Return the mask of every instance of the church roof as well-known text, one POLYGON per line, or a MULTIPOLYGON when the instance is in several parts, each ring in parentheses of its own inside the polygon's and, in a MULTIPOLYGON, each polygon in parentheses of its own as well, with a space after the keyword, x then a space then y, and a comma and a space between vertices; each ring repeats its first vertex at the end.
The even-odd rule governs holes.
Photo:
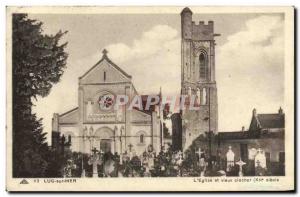
POLYGON ((64 113, 60 114, 59 115, 59 123, 62 124, 74 124, 78 122, 78 107, 74 108, 64 113))
POLYGON ((105 48, 102 53, 103 53, 103 55, 101 59, 102 60, 100 60, 91 68, 80 77, 79 77, 80 79, 84 77, 100 64, 101 62, 105 60, 110 64, 116 69, 124 75, 129 78, 132 78, 132 76, 128 74, 113 62, 108 58, 107 54, 107 50, 105 48))
POLYGON ((261 128, 284 128, 285 122, 285 115, 283 114, 279 114, 279 113, 277 114, 258 114, 257 117, 258 123, 260 124, 261 128))

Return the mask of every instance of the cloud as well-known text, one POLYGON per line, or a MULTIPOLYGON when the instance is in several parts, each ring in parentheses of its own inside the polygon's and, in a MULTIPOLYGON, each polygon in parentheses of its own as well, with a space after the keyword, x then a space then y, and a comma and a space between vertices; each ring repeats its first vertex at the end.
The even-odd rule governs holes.
MULTIPOLYGON (((231 131, 239 129, 244 125, 247 127, 250 123, 251 111, 255 106, 259 113, 266 113, 275 112, 283 102, 283 70, 284 64, 283 19, 278 16, 261 16, 246 21, 244 29, 229 36, 224 44, 216 47, 216 69, 218 93, 219 115, 219 130, 223 131, 226 130, 231 131)), ((166 25, 157 25, 145 31, 140 37, 137 37, 131 44, 119 43, 113 43, 105 47, 109 51, 108 56, 114 62, 129 74, 133 76, 133 83, 140 94, 149 94, 158 93, 162 85, 163 95, 176 95, 180 93, 181 74, 180 35, 178 30, 166 25)), ((54 86, 49 96, 38 100, 35 109, 39 117, 43 117, 44 131, 51 132, 51 119, 53 113, 62 113, 78 105, 77 101, 78 77, 95 64, 101 58, 101 54, 95 53, 83 58, 78 58, 74 54, 70 53, 68 61, 68 67, 62 77, 60 82, 54 86)), ((70 42, 68 48, 77 47, 70 42)))
POLYGON ((284 62, 283 19, 279 16, 261 16, 249 20, 245 22, 246 29, 231 35, 227 38, 227 42, 218 49, 216 55, 217 78, 219 99, 219 128, 225 130, 240 129, 244 124, 247 128, 250 125, 251 111, 255 106, 259 113, 265 113, 276 112, 277 108, 283 104, 283 80, 284 62))
POLYGON ((119 65, 128 73, 133 76, 133 81, 137 89, 140 94, 149 94, 158 93, 161 85, 164 94, 180 94, 180 73, 181 69, 180 60, 180 38, 177 30, 166 25, 157 25, 142 34, 141 37, 133 41, 132 45, 127 45, 123 43, 112 44, 106 47, 108 49, 110 58, 119 65))
MULTIPOLYGON (((108 57, 133 77, 133 81, 136 88, 140 94, 150 94, 159 92, 161 86, 164 94, 180 94, 180 39, 178 33, 178 31, 166 25, 157 25, 142 34, 140 38, 135 39, 131 45, 127 45, 123 43, 112 44, 105 47, 109 52, 108 57)), ((59 83, 53 86, 49 96, 45 98, 39 98, 33 110, 39 115, 37 116, 43 118, 44 131, 48 133, 48 139, 50 139, 52 113, 63 113, 77 106, 78 92, 78 77, 83 74, 101 58, 101 54, 96 53, 84 58, 79 59, 70 52, 68 60, 67 68, 59 83)), ((68 47, 73 48, 72 43, 69 43, 68 47)))

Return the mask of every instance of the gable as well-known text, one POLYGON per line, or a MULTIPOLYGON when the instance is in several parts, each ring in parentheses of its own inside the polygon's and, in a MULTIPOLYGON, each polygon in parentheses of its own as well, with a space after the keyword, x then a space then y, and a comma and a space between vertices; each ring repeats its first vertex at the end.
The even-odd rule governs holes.
POLYGON ((60 115, 59 116, 59 124, 74 124, 78 123, 78 117, 79 119, 78 112, 78 108, 78 107, 71 110, 60 115))
POLYGON ((131 76, 129 75, 119 67, 115 64, 105 55, 104 55, 101 60, 97 63, 83 75, 79 78, 81 83, 84 84, 104 83, 123 82, 130 82, 131 80, 131 76))
POLYGON ((260 127, 259 122, 258 124, 257 117, 256 116, 252 116, 251 122, 249 127, 249 131, 257 131, 260 127))

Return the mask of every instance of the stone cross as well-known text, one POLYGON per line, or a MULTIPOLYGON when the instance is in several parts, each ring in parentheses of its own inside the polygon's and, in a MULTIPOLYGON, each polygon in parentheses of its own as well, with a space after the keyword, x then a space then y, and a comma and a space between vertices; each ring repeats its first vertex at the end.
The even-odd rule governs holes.
POLYGON ((130 153, 132 150, 133 145, 131 144, 129 144, 128 146, 129 148, 130 153))
POLYGON ((242 166, 246 164, 246 163, 241 160, 241 157, 240 160, 237 162, 236 163, 239 167, 239 174, 240 178, 242 175, 243 177, 242 166))
POLYGON ((101 160, 99 156, 100 155, 96 153, 100 152, 95 148, 93 149, 92 150, 93 154, 91 158, 89 159, 88 164, 91 165, 92 165, 93 171, 93 178, 99 177, 98 176, 98 166, 96 166, 101 164, 101 160))
POLYGON ((194 152, 199 156, 199 160, 200 162, 201 154, 205 152, 201 151, 201 148, 199 148, 198 151, 194 152))
POLYGON ((133 156, 133 152, 132 151, 133 145, 131 144, 128 145, 129 149, 129 159, 131 160, 133 156))

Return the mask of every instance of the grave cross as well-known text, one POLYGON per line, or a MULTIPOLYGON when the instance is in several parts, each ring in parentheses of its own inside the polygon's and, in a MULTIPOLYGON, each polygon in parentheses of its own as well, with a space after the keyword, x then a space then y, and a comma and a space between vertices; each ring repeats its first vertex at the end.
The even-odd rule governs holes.
POLYGON ((94 147, 91 151, 92 151, 94 156, 95 154, 96 156, 97 152, 100 152, 94 147))
POLYGON ((98 169, 97 165, 100 165, 101 163, 101 161, 99 155, 98 156, 97 152, 100 152, 95 148, 92 149, 93 154, 89 160, 88 162, 90 166, 91 165, 92 165, 93 171, 93 177, 98 177, 98 169))
POLYGON ((237 162, 236 163, 239 167, 239 176, 243 176, 242 167, 242 166, 246 164, 246 163, 241 160, 241 157, 240 160, 237 162))
POLYGON ((194 152, 199 156, 199 162, 201 158, 201 154, 205 152, 201 151, 201 148, 199 148, 198 151, 194 152))
POLYGON ((133 145, 131 144, 129 144, 128 146, 129 148, 130 153, 132 150, 133 145))

